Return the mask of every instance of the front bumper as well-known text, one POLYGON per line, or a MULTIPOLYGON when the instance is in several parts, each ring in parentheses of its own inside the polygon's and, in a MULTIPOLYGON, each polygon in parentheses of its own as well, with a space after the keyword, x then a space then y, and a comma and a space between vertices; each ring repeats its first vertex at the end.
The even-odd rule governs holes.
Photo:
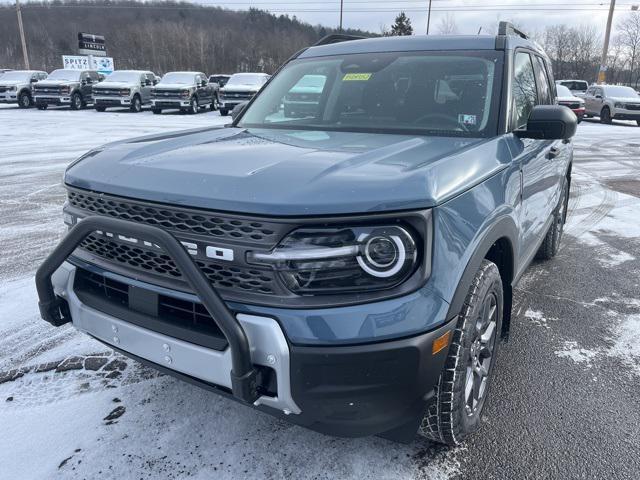
MULTIPOLYGON (((433 390, 444 364, 448 348, 432 353, 434 341, 455 328, 455 318, 429 332, 402 339, 352 346, 319 346, 289 345, 278 318, 227 310, 246 338, 246 348, 232 340, 237 332, 224 330, 229 344, 223 349, 207 348, 142 326, 132 319, 136 314, 129 305, 122 314, 115 316, 96 306, 88 306, 81 299, 74 280, 80 268, 62 260, 71 254, 78 243, 94 229, 116 227, 125 234, 133 234, 134 227, 153 241, 159 243, 184 271, 194 289, 221 328, 231 320, 218 316, 226 307, 211 303, 211 297, 218 297, 208 283, 209 293, 201 291, 187 266, 193 262, 174 238, 154 227, 143 227, 119 220, 89 217, 73 228, 67 236, 38 270, 36 279, 43 318, 57 325, 71 321, 75 327, 122 352, 182 378, 233 396, 236 400, 249 401, 254 407, 277 416, 285 416, 290 421, 324 433, 342 436, 359 436, 381 434, 409 426, 409 438, 413 435, 423 412, 433 395, 433 390), (251 365, 252 372, 265 367, 275 372, 275 389, 257 390, 258 396, 247 400, 244 389, 238 388, 237 377, 246 375, 238 369, 238 354, 251 365), (50 320, 53 304, 62 314, 62 318, 50 320), (51 294, 46 294, 47 285, 52 286, 51 294)), ((144 285, 133 280, 130 289, 145 289, 144 285)), ((360 306, 364 311, 370 306, 360 306)))
POLYGON ((125 106, 127 107, 131 105, 131 99, 128 97, 116 97, 110 96, 106 97, 94 96, 94 106, 101 107, 114 107, 125 106))
POLYGON ((17 103, 18 99, 17 98, 17 91, 8 91, 6 92, 0 93, 0 103, 17 103))
POLYGON ((63 96, 41 95, 37 95, 33 98, 36 104, 45 105, 43 104, 50 105, 69 105, 71 101, 70 96, 63 96))
POLYGON ((177 109, 191 106, 190 105, 190 100, 191 99, 187 98, 183 100, 173 99, 166 99, 168 100, 160 99, 151 99, 151 106, 154 108, 164 108, 177 109))
POLYGON ((611 117, 614 119, 621 120, 640 120, 640 110, 633 110, 618 108, 613 108, 611 117))

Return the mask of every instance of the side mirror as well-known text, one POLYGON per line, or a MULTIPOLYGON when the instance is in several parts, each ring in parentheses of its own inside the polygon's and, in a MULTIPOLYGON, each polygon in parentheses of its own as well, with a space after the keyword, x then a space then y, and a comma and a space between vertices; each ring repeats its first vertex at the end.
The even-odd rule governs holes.
POLYGON ((231 116, 232 120, 236 120, 234 119, 241 114, 248 104, 249 103, 247 100, 236 105, 233 109, 231 113, 231 116))
POLYGON ((206 80, 202 80, 201 82, 201 86, 203 87, 207 85, 207 81, 206 80))
POLYGON ((147 79, 145 79, 144 84, 144 86, 150 86, 152 84, 151 80, 147 79))
POLYGON ((30 83, 35 83, 39 80, 35 78, 31 78, 30 81, 30 83))
POLYGON ((542 139, 549 140, 568 140, 575 135, 577 127, 577 117, 569 108, 559 105, 538 105, 533 108, 528 119, 526 130, 517 130, 513 133, 520 138, 542 139))

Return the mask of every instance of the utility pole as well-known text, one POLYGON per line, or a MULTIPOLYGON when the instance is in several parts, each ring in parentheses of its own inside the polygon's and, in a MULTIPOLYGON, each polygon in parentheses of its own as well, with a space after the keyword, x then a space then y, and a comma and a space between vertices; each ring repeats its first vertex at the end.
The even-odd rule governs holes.
POLYGON ((431 9, 432 5, 432 0, 429 0, 428 9, 428 14, 427 21, 426 32, 427 36, 429 34, 430 26, 431 9))
POLYGON ((19 0, 16 0, 16 7, 18 24, 21 41, 23 57, 25 69, 28 70, 30 69, 26 43, 23 25, 20 4, 19 0))
POLYGON ((340 3, 340 15, 339 28, 339 32, 342 32, 343 28, 343 1, 345 0, 341 0, 340 3))
POLYGON ((615 7, 615 0, 610 0, 610 7, 607 21, 601 61, 600 69, 598 73, 597 83, 601 84, 606 82, 606 68, 611 30, 613 15, 615 7))

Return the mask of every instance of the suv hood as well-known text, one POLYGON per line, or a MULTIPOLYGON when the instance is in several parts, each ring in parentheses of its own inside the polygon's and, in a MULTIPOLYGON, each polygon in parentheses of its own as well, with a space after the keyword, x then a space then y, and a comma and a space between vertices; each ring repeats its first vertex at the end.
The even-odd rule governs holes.
POLYGON ((640 97, 637 96, 633 97, 621 97, 615 96, 617 97, 607 97, 607 99, 616 102, 632 103, 636 103, 640 104, 640 97))
POLYGON ((343 214, 424 208, 436 205, 503 169, 511 158, 505 138, 480 139, 341 132, 276 130, 272 129, 210 128, 144 137, 110 144, 87 153, 66 170, 65 183, 79 188, 151 201, 218 210, 270 215, 297 216, 343 214))
POLYGON ((94 86, 94 89, 101 89, 99 88, 109 89, 132 88, 139 84, 136 82, 100 82, 94 86))
POLYGON ((51 87, 68 86, 78 85, 81 83, 78 81, 74 81, 52 80, 43 80, 36 83, 37 87, 51 87))

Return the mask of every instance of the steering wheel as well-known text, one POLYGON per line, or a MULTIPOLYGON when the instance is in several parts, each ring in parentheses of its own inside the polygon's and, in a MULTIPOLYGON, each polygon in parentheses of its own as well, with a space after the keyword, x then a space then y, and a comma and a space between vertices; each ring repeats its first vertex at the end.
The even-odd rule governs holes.
POLYGON ((463 131, 468 132, 469 130, 466 125, 460 124, 456 118, 450 115, 439 113, 428 113, 417 118, 413 123, 422 123, 426 120, 434 120, 443 121, 463 131))

